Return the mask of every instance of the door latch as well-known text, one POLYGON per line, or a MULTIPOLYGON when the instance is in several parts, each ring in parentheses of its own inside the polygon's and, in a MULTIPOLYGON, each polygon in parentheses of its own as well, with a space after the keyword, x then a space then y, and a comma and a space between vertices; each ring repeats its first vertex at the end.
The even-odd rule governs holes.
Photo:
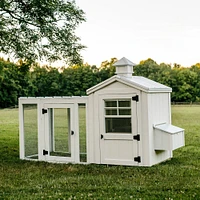
POLYGON ((136 162, 141 163, 141 157, 139 156, 137 157, 135 157, 134 160, 136 162))
POLYGON ((71 135, 74 135, 74 131, 71 131, 71 135))
POLYGON ((47 155, 48 153, 48 151, 44 150, 43 151, 43 155, 47 155))
POLYGON ((140 141, 140 135, 138 134, 134 136, 133 135, 133 139, 139 141, 140 141))
POLYGON ((42 108, 44 109, 42 109, 42 114, 43 114, 47 113, 47 109, 42 108))

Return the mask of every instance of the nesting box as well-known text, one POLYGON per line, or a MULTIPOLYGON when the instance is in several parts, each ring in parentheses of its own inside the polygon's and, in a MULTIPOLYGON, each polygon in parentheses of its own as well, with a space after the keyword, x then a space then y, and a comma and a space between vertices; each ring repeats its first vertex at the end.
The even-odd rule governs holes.
POLYGON ((184 146, 184 129, 171 125, 171 100, 170 96, 172 89, 166 86, 146 78, 139 76, 132 76, 134 63, 125 58, 123 58, 114 64, 116 67, 116 75, 102 82, 87 90, 88 96, 82 97, 57 97, 51 98, 47 97, 37 98, 19 98, 19 105, 20 133, 20 159, 38 160, 51 162, 76 163, 88 163, 120 165, 143 166, 151 166, 166 160, 172 157, 172 151, 180 147, 184 146), (85 110, 84 119, 80 117, 83 112, 83 106, 85 110))
POLYGON ((185 144, 184 137, 184 129, 174 126, 170 124, 162 123, 164 124, 158 124, 154 126, 155 130, 154 131, 154 149, 157 150, 169 150, 171 151, 183 146, 184 142, 185 144))

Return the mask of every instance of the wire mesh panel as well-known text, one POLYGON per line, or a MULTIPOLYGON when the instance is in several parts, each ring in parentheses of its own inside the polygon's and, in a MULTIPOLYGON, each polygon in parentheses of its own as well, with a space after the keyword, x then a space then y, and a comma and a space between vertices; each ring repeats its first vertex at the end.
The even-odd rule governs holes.
POLYGON ((79 104, 79 141, 80 157, 80 162, 87 162, 86 140, 86 108, 85 104, 79 104))
POLYGON ((38 137, 37 130, 38 132, 37 115, 37 104, 25 104, 23 105, 24 119, 24 139, 25 157, 33 159, 38 159, 38 137))
POLYGON ((53 156, 58 156, 71 157, 71 137, 70 118, 70 108, 54 108, 49 110, 51 110, 51 120, 50 118, 51 124, 50 122, 51 129, 50 127, 51 133, 51 146, 50 155, 53 156))

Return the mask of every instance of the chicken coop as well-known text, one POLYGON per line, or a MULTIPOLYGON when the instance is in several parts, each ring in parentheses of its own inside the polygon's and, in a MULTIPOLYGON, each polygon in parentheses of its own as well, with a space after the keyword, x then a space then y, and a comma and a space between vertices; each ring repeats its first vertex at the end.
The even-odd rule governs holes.
POLYGON ((87 90, 87 96, 81 97, 19 97, 20 140, 20 158, 23 159, 53 162, 72 163, 89 163, 117 165, 144 166, 151 166, 169 159, 173 156, 173 150, 184 146, 184 129, 171 125, 171 88, 141 76, 132 76, 135 64, 123 57, 114 64, 117 74, 87 90))

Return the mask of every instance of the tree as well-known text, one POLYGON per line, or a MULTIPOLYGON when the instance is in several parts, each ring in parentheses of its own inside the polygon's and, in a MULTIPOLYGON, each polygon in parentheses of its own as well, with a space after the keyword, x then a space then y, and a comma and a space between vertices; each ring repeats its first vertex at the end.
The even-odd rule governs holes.
POLYGON ((191 68, 190 68, 193 73, 194 71, 197 75, 197 81, 195 87, 195 91, 196 95, 195 93, 196 98, 197 99, 195 100, 200 102, 200 80, 199 82, 200 78, 200 63, 196 63, 195 65, 191 66, 191 68))
POLYGON ((29 70, 28 63, 21 62, 18 64, 11 63, 8 61, 4 61, 2 58, 0 61, 0 107, 2 108, 17 105, 18 97, 23 96, 32 96, 34 92, 34 87, 31 82, 30 79, 30 74, 29 70))
POLYGON ((84 12, 76 6, 75 1, 71 0, 0 0, 0 52, 13 55, 14 57, 29 60, 44 60, 49 61, 64 60, 68 63, 76 64, 81 62, 80 50, 85 47, 79 43, 80 38, 75 35, 75 30, 78 25, 85 20, 84 12))
POLYGON ((187 102, 196 101, 198 98, 196 91, 196 85, 198 81, 198 74, 190 70, 190 68, 186 68, 180 67, 182 68, 173 68, 171 72, 171 87, 173 88, 172 97, 172 101, 179 102, 187 102))
POLYGON ((47 66, 43 66, 41 67, 37 64, 35 64, 32 69, 33 70, 31 73, 31 78, 32 82, 36 89, 35 92, 35 96, 60 96, 60 74, 57 68, 55 68, 47 66))
POLYGON ((117 58, 111 58, 109 62, 108 60, 102 62, 99 70, 98 77, 98 81, 100 82, 105 80, 109 78, 115 74, 115 70, 116 70, 115 66, 112 65, 117 61, 117 58))
POLYGON ((153 79, 151 76, 153 75, 154 77, 155 75, 160 69, 159 65, 153 60, 150 58, 146 59, 148 60, 144 60, 140 61, 140 64, 135 66, 134 69, 134 74, 138 76, 143 76, 148 78, 153 79))
POLYGON ((95 66, 91 66, 87 64, 82 65, 78 66, 80 65, 73 66, 66 68, 64 68, 61 74, 61 78, 60 83, 61 87, 61 91, 60 95, 63 96, 73 96, 73 95, 77 96, 81 96, 86 95, 86 90, 93 86, 97 84, 98 82, 96 74, 97 74, 97 70, 95 66))

